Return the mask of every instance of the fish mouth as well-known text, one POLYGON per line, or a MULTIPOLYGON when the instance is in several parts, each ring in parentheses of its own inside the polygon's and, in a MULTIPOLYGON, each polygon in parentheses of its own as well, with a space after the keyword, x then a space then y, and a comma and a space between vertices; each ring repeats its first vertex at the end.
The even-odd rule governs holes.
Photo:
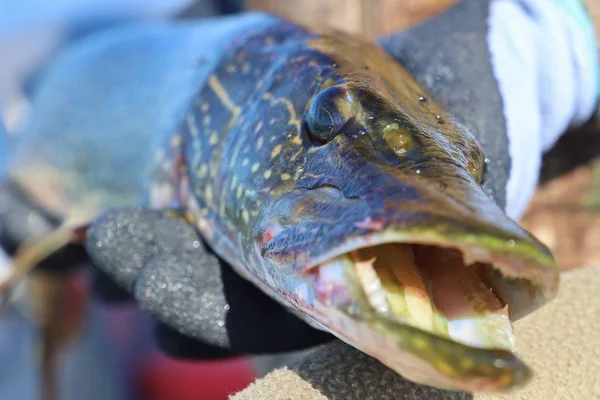
POLYGON ((531 370, 514 354, 515 342, 512 322, 551 300, 557 294, 558 274, 554 272, 551 259, 515 243, 503 249, 465 241, 435 238, 430 235, 412 235, 392 231, 350 240, 325 255, 307 270, 306 277, 314 295, 313 310, 322 314, 313 319, 321 326, 395 370, 410 380, 444 389, 472 391, 504 391, 524 386, 532 376, 531 370))
POLYGON ((550 252, 543 244, 513 221, 470 179, 451 177, 445 169, 436 178, 416 177, 402 171, 390 170, 383 174, 378 170, 367 176, 310 188, 302 187, 285 193, 265 208, 254 236, 260 255, 278 281, 272 286, 283 287, 285 301, 301 311, 308 321, 377 359, 409 380, 443 389, 470 391, 503 391, 523 386, 532 374, 529 369, 514 353, 514 336, 511 324, 549 302, 557 295, 559 280, 559 270, 550 252), (438 182, 443 182, 445 189, 439 189, 438 182))

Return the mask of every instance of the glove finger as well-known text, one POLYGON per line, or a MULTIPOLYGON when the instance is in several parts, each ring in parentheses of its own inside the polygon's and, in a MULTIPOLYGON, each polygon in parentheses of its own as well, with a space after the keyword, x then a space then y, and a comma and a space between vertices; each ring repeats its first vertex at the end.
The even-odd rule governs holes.
POLYGON ((331 340, 330 335, 312 328, 265 295, 250 283, 240 277, 225 263, 206 250, 196 231, 184 221, 160 211, 148 211, 132 208, 109 212, 94 223, 88 233, 86 246, 94 263, 123 287, 134 292, 134 296, 142 308, 148 310, 161 321, 186 335, 202 341, 210 345, 228 348, 241 353, 269 353, 295 350, 305 348, 331 340))
POLYGON ((141 269, 156 253, 180 253, 197 249, 202 252, 200 240, 195 230, 185 221, 167 214, 163 211, 145 210, 138 208, 125 208, 117 210, 109 211, 94 222, 88 231, 86 243, 86 249, 94 265, 114 279, 121 286, 130 290, 141 269))
POLYGON ((221 276, 219 262, 216 258, 205 253, 187 252, 180 254, 173 254, 165 253, 157 255, 145 265, 133 288, 133 295, 141 308, 148 311, 162 322, 172 327, 183 334, 201 340, 210 345, 228 348, 230 344, 225 322, 229 306, 225 298, 221 276))

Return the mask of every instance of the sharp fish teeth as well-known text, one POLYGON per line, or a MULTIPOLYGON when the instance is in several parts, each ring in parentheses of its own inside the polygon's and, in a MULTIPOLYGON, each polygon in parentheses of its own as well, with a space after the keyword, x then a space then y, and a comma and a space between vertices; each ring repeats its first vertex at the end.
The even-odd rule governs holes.
POLYGON ((386 317, 470 346, 514 350, 514 336, 507 306, 503 307, 499 300, 480 278, 475 267, 465 267, 460 253, 438 248, 417 248, 404 244, 388 244, 353 251, 322 265, 315 279, 316 291, 324 295, 328 303, 347 310, 353 309, 369 313, 368 309, 386 317))
POLYGON ((382 284, 380 279, 373 267, 376 258, 374 257, 361 262, 357 252, 353 252, 351 253, 355 266, 355 270, 360 281, 362 283, 363 289, 371 306, 378 312, 385 315, 389 315, 390 307, 386 298, 386 294, 382 287, 382 284))
POLYGON ((394 264, 389 264, 395 276, 404 290, 405 298, 409 314, 418 326, 429 331, 434 331, 434 307, 427 290, 425 282, 416 265, 411 247, 408 245, 392 245, 386 247, 386 251, 390 259, 394 260, 394 264))
POLYGON ((492 291, 483 281, 479 275, 476 266, 465 266, 462 254, 437 248, 427 249, 427 254, 420 254, 418 260, 429 280, 434 301, 440 310, 448 320, 448 334, 452 340, 473 346, 512 349, 513 336, 511 323, 508 314, 508 308, 504 307, 492 291))

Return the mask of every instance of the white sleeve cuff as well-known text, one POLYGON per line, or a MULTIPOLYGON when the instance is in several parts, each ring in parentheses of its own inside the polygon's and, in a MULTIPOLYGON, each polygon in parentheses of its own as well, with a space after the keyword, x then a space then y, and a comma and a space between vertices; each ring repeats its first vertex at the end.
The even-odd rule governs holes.
POLYGON ((569 127, 587 122, 596 108, 598 92, 598 56, 593 25, 586 17, 582 4, 577 4, 583 14, 579 14, 572 0, 493 0, 490 5, 489 32, 488 40, 494 72, 504 104, 504 111, 507 128, 511 169, 507 186, 506 213, 516 220, 523 215, 537 185, 543 152, 547 151, 569 127))

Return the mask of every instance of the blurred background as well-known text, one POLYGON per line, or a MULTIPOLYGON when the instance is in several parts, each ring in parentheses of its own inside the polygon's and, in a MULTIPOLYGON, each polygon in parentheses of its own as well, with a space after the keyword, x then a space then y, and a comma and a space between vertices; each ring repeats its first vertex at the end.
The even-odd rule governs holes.
MULTIPOLYGON (((10 140, 27 117, 31 90, 47 62, 64 46, 90 33, 130 20, 184 19, 228 14, 247 9, 265 10, 297 21, 331 25, 339 29, 372 38, 414 25, 447 9, 458 0, 199 0, 52 0, 0 0, 0 115, 7 133, 1 140, 10 140)), ((57 334, 63 346, 59 382, 60 399, 185 400, 189 399, 220 400, 248 385, 253 380, 285 361, 287 357, 237 358, 207 362, 190 362, 167 357, 158 350, 153 342, 151 319, 134 306, 103 307, 91 298, 89 279, 85 274, 72 274, 58 300, 61 305, 61 330, 57 334)), ((600 260, 600 223, 600 162, 590 150, 599 146, 598 123, 594 123, 564 139, 546 158, 541 185, 522 223, 552 249, 563 269, 599 264, 600 260), (587 158, 585 163, 570 163, 568 154, 580 154, 587 158)), ((38 320, 31 318, 32 310, 11 310, 0 323, 0 400, 39 399, 40 372, 35 360, 38 320)), ((588 5, 597 26, 600 19, 600 0, 589 0, 588 5)), ((36 283, 39 291, 52 290, 52 277, 45 276, 36 283)), ((5 143, 0 143, 0 158, 6 149, 5 143)), ((7 262, 0 253, 0 265, 7 262)))

